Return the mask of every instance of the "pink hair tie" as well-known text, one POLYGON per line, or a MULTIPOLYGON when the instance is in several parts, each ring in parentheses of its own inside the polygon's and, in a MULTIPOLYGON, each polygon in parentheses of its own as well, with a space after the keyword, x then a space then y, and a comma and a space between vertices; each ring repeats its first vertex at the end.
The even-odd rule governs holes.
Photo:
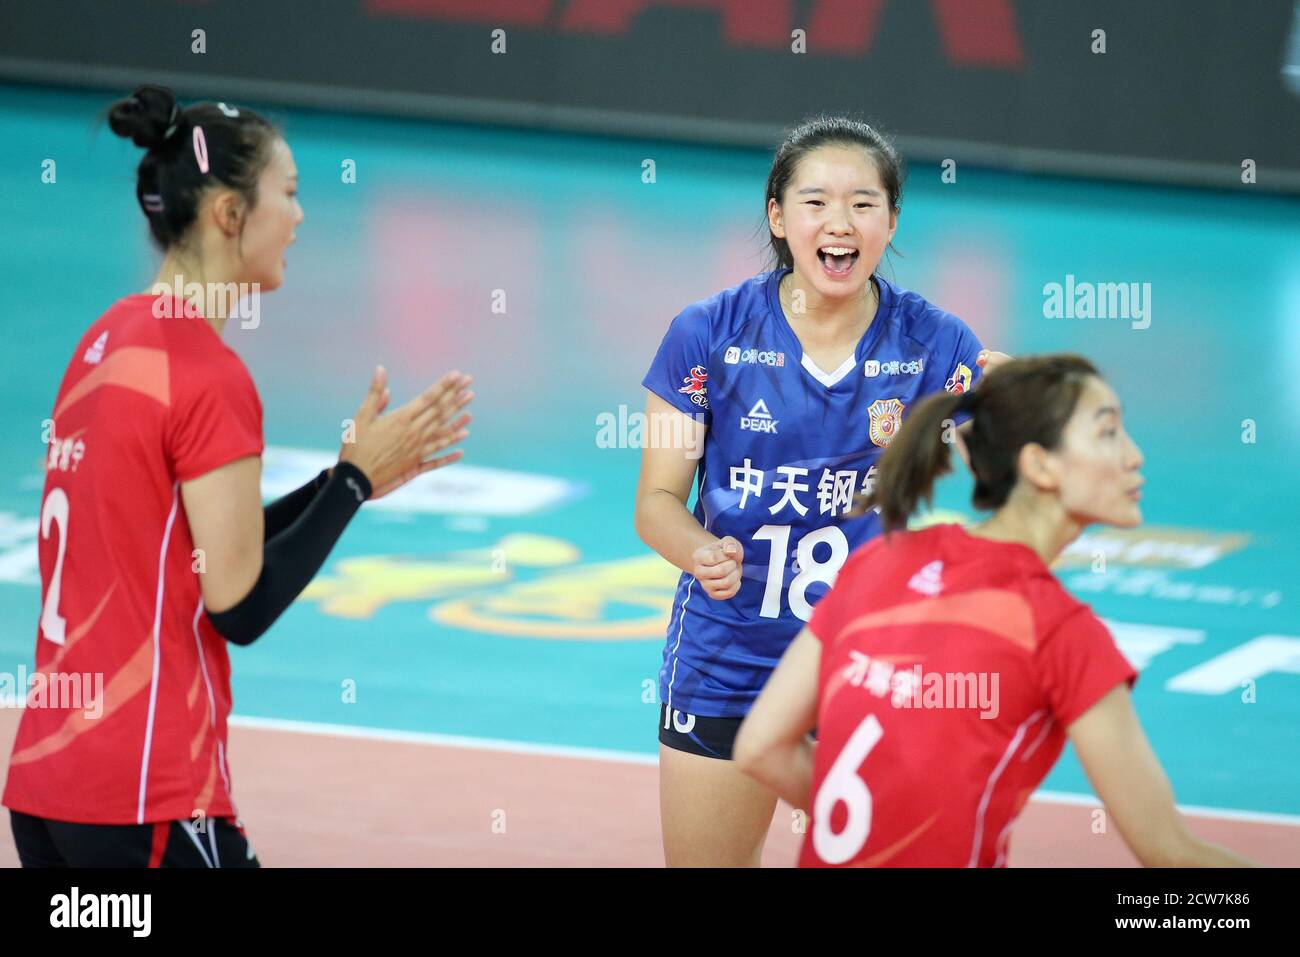
POLYGON ((201 173, 206 174, 209 172, 208 154, 206 140, 201 126, 195 126, 193 130, 193 146, 197 164, 201 173))

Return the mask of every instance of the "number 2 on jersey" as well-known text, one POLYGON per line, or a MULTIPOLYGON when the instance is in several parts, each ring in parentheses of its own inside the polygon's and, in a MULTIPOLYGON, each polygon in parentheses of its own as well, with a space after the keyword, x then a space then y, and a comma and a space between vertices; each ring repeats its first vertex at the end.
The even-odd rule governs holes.
MULTIPOLYGON (((811 618, 811 607, 806 598, 807 587, 814 582, 833 583, 849 552, 847 539, 840 527, 831 525, 808 532, 799 541, 796 547, 796 557, 800 571, 790 582, 788 599, 791 611, 803 622, 811 618), (832 552, 825 562, 818 562, 814 556, 815 547, 822 543, 828 544, 832 552)), ((789 525, 764 525, 753 534, 753 540, 768 540, 771 545, 766 586, 760 613, 761 617, 776 618, 780 616, 780 602, 791 529, 789 525)))
POLYGON ((51 524, 57 525, 59 538, 55 568, 43 605, 40 621, 40 630, 44 637, 60 645, 65 643, 66 619, 57 613, 60 599, 62 570, 66 552, 69 509, 69 502, 66 492, 59 488, 52 488, 46 498, 41 513, 41 538, 49 538, 51 524))

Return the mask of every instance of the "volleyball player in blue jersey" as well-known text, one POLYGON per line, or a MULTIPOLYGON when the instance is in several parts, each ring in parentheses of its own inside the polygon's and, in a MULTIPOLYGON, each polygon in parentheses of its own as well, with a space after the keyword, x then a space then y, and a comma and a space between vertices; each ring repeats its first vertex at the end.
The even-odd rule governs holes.
POLYGON ((660 793, 665 855, 668 866, 757 866, 777 797, 738 771, 730 759, 738 727, 791 640, 798 634, 851 551, 881 531, 877 514, 848 518, 854 495, 872 488, 876 459, 893 438, 909 408, 930 393, 971 389, 991 356, 961 320, 874 273, 896 230, 902 181, 901 164, 892 146, 871 126, 845 117, 819 117, 793 129, 776 153, 767 184, 766 205, 776 268, 688 307, 674 319, 645 379, 649 420, 683 441, 644 451, 636 507, 636 529, 645 542, 683 571, 675 596, 660 673, 660 793), (698 474, 698 497, 693 513, 686 506, 698 474))

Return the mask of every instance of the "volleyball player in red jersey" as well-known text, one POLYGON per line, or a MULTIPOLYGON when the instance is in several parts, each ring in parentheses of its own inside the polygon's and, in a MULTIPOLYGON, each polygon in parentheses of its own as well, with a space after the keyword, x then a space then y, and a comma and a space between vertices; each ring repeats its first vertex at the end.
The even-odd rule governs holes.
POLYGON ((55 401, 40 522, 39 558, 43 601, 36 642, 36 669, 48 688, 90 688, 89 695, 29 696, 14 745, 4 797, 23 866, 258 866, 237 816, 225 743, 232 695, 226 641, 246 645, 261 635, 309 583, 362 503, 461 456, 445 449, 466 437, 469 377, 451 372, 405 406, 383 415, 390 398, 383 369, 377 369, 338 464, 302 488, 263 509, 259 487, 263 444, 261 403, 247 369, 220 337, 233 303, 222 291, 280 287, 286 251, 302 218, 291 151, 276 129, 252 111, 207 102, 180 109, 170 90, 146 85, 110 109, 109 126, 147 150, 137 170, 137 197, 164 257, 153 291, 120 299, 89 328, 76 346, 55 401))
POLYGON ((1060 355, 1008 360, 965 395, 940 393, 917 406, 883 456, 872 500, 889 532, 854 552, 775 671, 741 729, 735 757, 742 769, 812 816, 799 860, 801 866, 1004 866, 1015 817, 1057 760, 1068 736, 1093 786, 1129 846, 1144 865, 1239 866, 1250 862, 1191 836, 1174 804, 1171 787, 1138 722, 1129 693, 1136 674, 1091 608, 1070 596, 1048 569, 1054 558, 1091 522, 1130 528, 1140 523, 1141 453, 1123 429, 1119 399, 1086 358, 1060 355), (973 413, 965 442, 975 479, 974 504, 995 514, 968 530, 951 523, 905 532, 907 520, 949 465, 953 415, 973 413))

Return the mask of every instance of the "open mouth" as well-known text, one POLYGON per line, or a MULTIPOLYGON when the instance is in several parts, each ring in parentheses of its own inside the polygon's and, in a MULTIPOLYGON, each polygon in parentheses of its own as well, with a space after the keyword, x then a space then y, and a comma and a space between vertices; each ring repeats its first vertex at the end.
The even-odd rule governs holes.
POLYGON ((860 255, 859 251, 853 247, 829 245, 818 248, 818 257, 826 273, 834 278, 841 279, 848 277, 860 255))

